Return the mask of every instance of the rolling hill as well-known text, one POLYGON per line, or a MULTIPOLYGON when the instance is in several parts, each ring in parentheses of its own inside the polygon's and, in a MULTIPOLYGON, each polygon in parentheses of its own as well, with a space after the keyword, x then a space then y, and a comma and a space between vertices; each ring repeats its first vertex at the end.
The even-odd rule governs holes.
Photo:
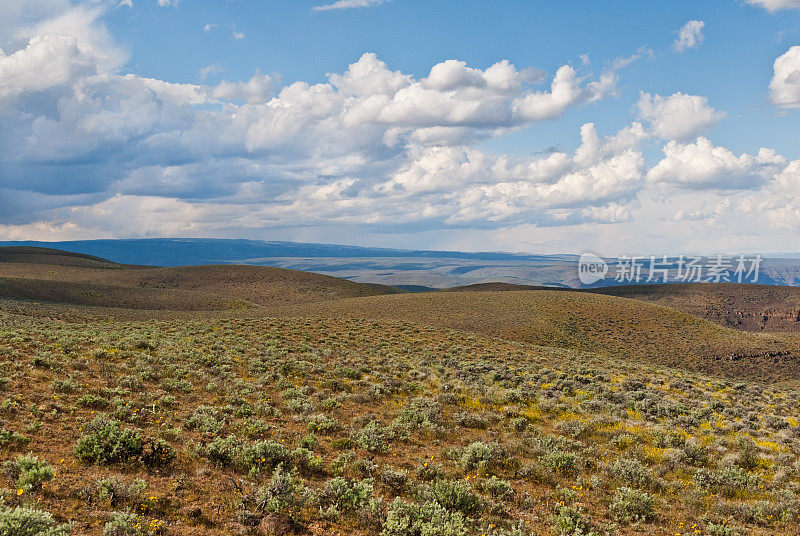
POLYGON ((629 298, 670 307, 704 318, 722 325, 749 331, 800 331, 800 288, 795 287, 760 285, 746 285, 727 283, 707 283, 701 284, 640 285, 612 287, 591 290, 595 293, 629 298))
MULTIPOLYGON (((156 239, 115 239, 54 242, 0 242, 0 246, 35 246, 72 251, 97 256, 126 264, 169 266, 224 264, 241 264, 271 266, 320 273, 359 282, 398 286, 444 288, 483 283, 502 282, 514 284, 555 287, 584 288, 578 277, 579 254, 533 254, 529 253, 411 250, 343 245, 254 240, 189 238, 160 238, 156 239)), ((787 253, 783 259, 776 255, 766 256, 762 259, 757 283, 769 285, 800 285, 800 253, 787 253)), ((616 259, 607 258, 611 270, 607 278, 595 283, 592 287, 618 284, 614 279, 616 259)), ((674 280, 677 265, 673 257, 670 277, 674 280)))
POLYGON ((286 309, 285 314, 335 318, 350 317, 397 321, 404 320, 426 325, 470 332, 543 346, 591 352, 623 359, 631 359, 734 377, 747 377, 774 380, 800 379, 800 343, 790 334, 748 333, 724 327, 675 309, 631 299, 594 293, 553 290, 524 291, 442 292, 348 299, 286 309))
POLYGON ((124 265, 102 258, 85 254, 49 248, 22 246, 0 247, 0 263, 16 263, 67 266, 87 268, 119 268, 124 265))
POLYGON ((0 279, 0 297, 99 307, 154 310, 209 310, 254 307, 270 307, 335 299, 404 292, 396 288, 369 284, 361 284, 324 275, 272 267, 228 265, 194 266, 163 268, 121 265, 95 257, 79 256, 66 252, 29 248, 23 253, 0 249, 0 279))
MULTIPOLYGON (((408 293, 392 287, 359 283, 307 272, 268 267, 240 265, 185 266, 164 268, 118 265, 96 258, 86 259, 53 251, 27 250, 24 262, 0 262, 0 295, 9 299, 91 307, 119 317, 139 318, 153 310, 169 317, 170 312, 227 311, 254 316, 312 316, 403 321, 551 347, 595 353, 621 359, 631 359, 733 377, 746 377, 770 380, 800 380, 798 337, 759 329, 759 334, 741 332, 756 315, 741 311, 763 311, 763 304, 771 304, 772 310, 791 309, 795 289, 744 285, 707 285, 624 287, 587 291, 511 285, 504 283, 482 284, 436 292, 408 293), (64 262, 87 263, 91 267, 68 265, 64 262), (730 311, 740 311, 738 318, 730 311)), ((790 319, 778 316, 769 326, 788 323, 790 319)))
POLYGON ((107 536, 246 536, 289 535, 418 536, 422 534, 520 536, 588 534, 626 536, 798 534, 800 448, 798 338, 795 333, 748 332, 725 327, 656 302, 669 300, 695 307, 706 299, 725 304, 740 288, 614 289, 631 297, 594 292, 516 287, 501 283, 417 294, 282 268, 223 265, 160 268, 122 265, 50 251, 9 253, 0 266, 0 532, 16 536, 21 522, 34 527, 28 534, 107 536))

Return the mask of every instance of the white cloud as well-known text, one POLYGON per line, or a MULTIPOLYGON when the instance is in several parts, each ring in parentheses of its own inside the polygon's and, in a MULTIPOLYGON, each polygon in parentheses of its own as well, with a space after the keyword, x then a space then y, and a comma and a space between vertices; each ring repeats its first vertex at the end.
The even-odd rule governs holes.
POLYGON ((446 222, 453 224, 474 224, 485 221, 500 222, 533 220, 544 225, 589 219, 600 221, 619 217, 623 211, 619 202, 632 199, 641 182, 644 163, 638 144, 641 138, 629 137, 630 144, 621 144, 616 136, 600 140, 593 124, 586 124, 581 129, 582 143, 571 156, 560 152, 536 159, 491 155, 470 147, 418 147, 412 153, 411 163, 397 171, 390 180, 376 187, 376 191, 401 198, 410 196, 428 200, 428 213, 444 216, 446 222))
POLYGON ((678 30, 678 38, 672 43, 672 48, 675 52, 680 53, 690 49, 699 48, 704 40, 703 30, 706 22, 699 20, 690 20, 678 30))
POLYGON ((46 34, 31 39, 26 48, 6 56, 0 50, 0 104, 5 97, 46 90, 55 86, 67 84, 82 75, 89 75, 97 72, 97 67, 94 61, 81 52, 74 37, 46 34))
POLYGON ((645 93, 641 93, 637 106, 639 118, 649 123, 653 134, 665 140, 687 141, 695 138, 707 131, 725 117, 725 113, 716 110, 708 104, 708 98, 679 92, 667 97, 645 93))
POLYGON ((217 27, 218 25, 215 23, 208 23, 203 26, 203 30, 204 32, 208 32, 217 27))
MULTIPOLYGON (((26 0, 17 13, 18 18, 9 38, 22 43, 30 43, 31 39, 54 35, 73 38, 80 53, 96 62, 99 68, 110 71, 119 68, 127 61, 127 53, 116 45, 100 19, 113 5, 104 1, 91 2, 87 4, 74 4, 65 0, 52 0, 48 3, 41 0, 26 0), (43 8, 42 4, 51 10, 49 17, 43 18, 35 16, 43 8)), ((10 19, 14 25, 13 7, 10 19)), ((4 36, 0 33, 0 43, 4 36)), ((5 15, 0 7, 0 14, 5 15)))
POLYGON ((578 104, 583 104, 596 101, 614 90, 616 79, 614 74, 610 72, 605 74, 600 80, 586 85, 582 85, 583 79, 579 77, 571 66, 562 66, 558 70, 551 84, 550 92, 535 92, 516 98, 513 104, 512 110, 515 116, 527 121, 536 121, 556 119, 569 107, 578 104))
POLYGON ((158 5, 163 7, 170 6, 176 6, 178 5, 180 0, 157 0, 158 5))
POLYGON ((771 100, 776 106, 784 108, 800 108, 800 46, 793 46, 785 53, 777 58, 774 63, 774 75, 770 84, 770 92, 771 100))
POLYGON ((724 147, 714 146, 708 139, 700 137, 693 143, 682 144, 674 141, 668 142, 663 149, 665 157, 652 168, 647 175, 648 180, 655 183, 662 183, 680 188, 733 190, 755 188, 763 185, 783 169, 786 163, 784 158, 768 148, 760 148, 758 155, 754 156, 745 153, 737 157, 734 153, 724 147))
POLYGON ((206 66, 202 68, 198 71, 198 77, 202 80, 204 80, 210 76, 216 74, 222 73, 224 70, 222 66, 218 63, 214 63, 206 66))
POLYGON ((748 3, 752 5, 756 5, 764 8, 771 12, 783 9, 797 8, 800 9, 800 0, 747 0, 748 3))
POLYGON ((269 75, 257 73, 246 82, 233 82, 223 81, 211 89, 211 97, 225 101, 244 101, 250 103, 264 103, 272 96, 273 90, 273 78, 269 75))
POLYGON ((369 7, 379 5, 384 3, 388 0, 339 0, 330 4, 314 6, 313 11, 323 11, 345 9, 369 7))
MULTIPOLYGON (((700 226, 726 225, 739 230, 736 212, 765 215, 762 227, 800 231, 800 161, 789 163, 769 149, 740 156, 703 138, 693 141, 724 117, 703 97, 678 93, 668 96, 641 94, 637 121, 605 137, 589 122, 580 129, 580 144, 574 151, 554 150, 534 157, 491 154, 480 142, 551 119, 615 94, 618 69, 649 52, 607 62, 609 68, 597 76, 587 73, 590 64, 562 65, 549 78, 540 71, 520 69, 505 60, 479 68, 455 59, 435 64, 424 77, 392 69, 372 53, 319 83, 296 82, 282 88, 275 76, 256 73, 248 79, 196 84, 175 83, 125 73, 125 58, 102 25, 102 12, 112 1, 75 5, 66 0, 32 0, 15 4, 26 13, 0 19, 0 36, 7 52, 0 54, 0 236, 11 238, 80 238, 110 236, 257 236, 301 227, 306 237, 339 236, 346 226, 360 239, 373 233, 419 229, 469 240, 482 235, 489 245, 530 238, 530 243, 553 251, 576 236, 617 247, 624 242, 649 247, 682 209, 681 234, 673 244, 691 243, 700 226), (648 171, 641 144, 655 135, 667 141, 664 158, 648 171), (569 232, 548 230, 556 226, 570 226, 569 232)), ((793 67, 786 54, 776 68, 776 104, 792 107, 793 67)), ((212 65, 198 74, 201 79, 219 69, 212 65)))
MULTIPOLYGON (((91 228, 90 219, 103 212, 77 210, 98 205, 97 196, 176 199, 193 206, 203 200, 216 217, 248 208, 248 226, 284 225, 285 221, 317 222, 334 221, 411 224, 421 218, 443 222, 464 222, 481 211, 460 203, 456 196, 477 185, 495 200, 493 222, 526 215, 554 221, 555 216, 546 212, 560 204, 576 202, 587 193, 589 206, 604 206, 605 201, 587 186, 595 179, 608 176, 614 161, 584 164, 578 152, 573 159, 562 153, 526 163, 474 152, 468 146, 504 131, 558 116, 570 107, 591 103, 612 92, 616 74, 607 71, 597 81, 566 66, 558 69, 548 91, 529 88, 542 75, 502 61, 481 70, 452 59, 433 66, 428 76, 420 79, 389 68, 373 54, 366 54, 340 74, 330 74, 327 82, 313 85, 298 81, 273 93, 274 77, 257 73, 248 81, 224 81, 216 85, 179 84, 110 71, 98 57, 82 51, 77 38, 48 36, 31 38, 28 47, 0 59, 3 96, 16 99, 16 105, 0 114, 0 161, 8 163, 6 175, 13 191, 42 189, 63 207, 73 206, 68 215, 53 205, 49 210, 53 217, 72 218, 82 213, 81 228, 91 228), (385 208, 415 205, 422 190, 392 179, 442 147, 453 147, 452 159, 465 152, 481 174, 486 165, 501 175, 485 175, 486 184, 475 184, 467 177, 454 191, 426 200, 423 212, 385 208), (520 188, 519 207, 500 209, 499 193, 484 189, 501 176, 506 178, 508 191, 520 188), (80 162, 81 181, 69 180, 77 168, 64 165, 80 162), (553 186, 566 173, 561 189, 553 186), (26 178, 32 173, 39 177, 34 183, 26 178)), ((587 218, 587 207, 556 207, 560 212, 587 218)), ((206 212, 182 211, 193 216, 206 212)))

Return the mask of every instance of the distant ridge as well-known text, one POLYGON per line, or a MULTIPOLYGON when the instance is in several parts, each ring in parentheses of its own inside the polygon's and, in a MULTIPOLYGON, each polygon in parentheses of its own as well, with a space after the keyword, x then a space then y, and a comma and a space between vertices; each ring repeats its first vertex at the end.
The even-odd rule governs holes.
POLYGON ((0 248, 0 262, 48 264, 67 266, 79 266, 93 268, 119 268, 123 265, 103 258, 87 254, 50 248, 26 246, 8 246, 0 248))
MULTIPOLYGON (((30 241, 0 242, 0 246, 36 246, 67 251, 104 258, 120 264, 170 267, 192 265, 244 264, 276 267, 318 273, 362 283, 382 284, 414 291, 499 283, 540 287, 588 288, 578 279, 578 254, 530 254, 526 253, 413 250, 343 245, 236 239, 176 238, 153 239, 112 239, 54 242, 38 242, 30 241)), ((800 286, 800 259, 764 255, 757 281, 747 282, 767 285, 800 286)), ((621 285, 610 276, 587 287, 606 287, 621 285)), ((607 259, 611 265, 616 259, 607 259)))
MULTIPOLYGON (((237 239, 169 238, 165 239, 106 239, 52 242, 30 241, 0 241, 0 246, 28 246, 63 250, 99 256, 125 264, 149 264, 161 266, 179 266, 195 264, 227 264, 267 257, 393 257, 398 258, 421 257, 440 257, 458 259, 483 260, 524 260, 563 259, 565 255, 543 255, 503 252, 476 252, 398 249, 345 245, 237 239)), ((577 260, 576 255, 566 255, 577 260)))

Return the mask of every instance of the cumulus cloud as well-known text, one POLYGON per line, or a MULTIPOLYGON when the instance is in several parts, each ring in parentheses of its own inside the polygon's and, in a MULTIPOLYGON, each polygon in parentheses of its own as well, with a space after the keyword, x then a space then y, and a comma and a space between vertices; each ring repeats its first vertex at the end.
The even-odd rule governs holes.
POLYGON ((690 49, 699 48, 702 44, 704 40, 703 30, 706 22, 699 20, 689 20, 686 24, 679 29, 677 39, 673 42, 672 47, 673 51, 680 53, 690 49))
POLYGON ((651 131, 654 135, 666 140, 687 141, 695 138, 707 131, 725 117, 725 113, 716 110, 708 104, 708 99, 705 97, 678 92, 670 96, 652 95, 645 93, 641 93, 637 106, 639 118, 649 123, 651 131))
POLYGON ((620 217, 620 202, 630 200, 640 185, 644 163, 638 145, 641 137, 627 136, 628 143, 621 143, 616 136, 600 139, 593 124, 585 124, 581 129, 581 144, 572 155, 556 152, 541 158, 514 158, 503 155, 490 155, 474 148, 437 146, 415 149, 412 162, 401 168, 388 182, 376 186, 376 190, 387 195, 421 197, 438 200, 439 209, 447 207, 445 221, 451 224, 485 222, 534 221, 543 225, 591 219, 598 222, 620 217))
POLYGON ((770 84, 770 94, 771 100, 776 106, 784 108, 800 108, 800 46, 793 46, 785 53, 777 58, 774 63, 774 75, 770 84))
POLYGON ((752 5, 756 5, 764 8, 771 12, 777 11, 783 9, 797 8, 800 9, 800 0, 747 0, 748 3, 752 5))
POLYGON ((693 143, 683 144, 673 141, 668 142, 663 149, 665 157, 648 172, 647 177, 649 181, 689 189, 715 189, 726 190, 755 188, 763 185, 783 169, 786 163, 784 158, 769 149, 761 148, 756 156, 744 153, 738 157, 728 149, 713 145, 710 140, 700 137, 693 143))
POLYGON ((369 7, 379 5, 384 3, 388 0, 339 0, 330 4, 318 5, 313 8, 314 11, 324 11, 346 9, 369 7))
POLYGON ((66 84, 82 75, 89 75, 97 72, 97 64, 80 50, 74 37, 48 34, 32 38, 26 48, 6 56, 0 50, 0 103, 3 98, 30 92, 38 92, 57 86, 66 84))
POLYGON ((273 79, 270 75, 257 73, 247 81, 233 82, 223 81, 211 89, 210 93, 213 98, 225 101, 244 101, 248 103, 264 103, 272 96, 273 90, 273 79))
MULTIPOLYGON (((580 144, 573 150, 553 149, 527 157, 490 153, 480 142, 547 121, 615 94, 619 70, 648 51, 609 62, 608 69, 594 76, 589 65, 562 65, 549 75, 502 60, 481 68, 453 58, 436 64, 419 77, 392 68, 369 52, 319 83, 295 82, 282 87, 276 76, 257 72, 247 80, 202 81, 217 68, 203 70, 199 84, 174 83, 126 72, 125 59, 102 24, 102 10, 116 1, 73 4, 67 0, 31 0, 19 3, 11 25, 0 15, 0 37, 6 45, 0 60, 0 236, 7 238, 80 238, 110 236, 261 236, 265 229, 326 229, 350 226, 359 233, 419 229, 466 229, 510 237, 514 229, 555 240, 548 227, 568 225, 585 230, 587 222, 620 225, 652 216, 663 185, 686 196, 725 196, 729 203, 698 203, 689 211, 699 222, 720 221, 738 204, 771 213, 770 225, 797 225, 790 212, 800 205, 800 163, 789 163, 768 149, 738 156, 700 136, 725 116, 701 97, 679 93, 668 96, 641 94, 634 123, 605 136, 590 122, 580 128, 580 144), (641 144, 655 135, 666 141, 664 158, 648 171, 641 144)), ((790 70, 780 63, 780 96, 793 81, 790 70)))
MULTIPOLYGON (((575 155, 551 154, 540 160, 520 161, 474 151, 473 144, 499 133, 557 117, 570 108, 589 104, 613 93, 617 76, 613 68, 596 78, 565 65, 557 70, 546 88, 537 87, 544 77, 540 71, 519 69, 504 59, 482 70, 453 59, 436 64, 420 79, 390 68, 374 54, 365 54, 341 73, 330 73, 326 82, 311 84, 299 81, 279 89, 273 76, 257 73, 245 81, 223 81, 215 85, 175 83, 119 72, 96 45, 105 32, 96 15, 87 16, 78 35, 47 33, 30 36, 25 46, 0 56, 0 99, 9 105, 0 107, 0 161, 5 165, 0 184, 16 199, 37 198, 38 208, 28 207, 29 222, 17 221, 15 233, 41 218, 51 218, 53 233, 76 230, 62 225, 73 221, 83 230, 106 228, 106 216, 115 210, 153 213, 153 222, 163 222, 162 233, 210 232, 221 227, 258 228, 296 223, 323 225, 335 222, 412 225, 424 220, 462 226, 490 210, 492 222, 525 217, 551 222, 564 217, 595 218, 608 213, 608 204, 629 195, 629 185, 641 178, 640 155, 629 141, 593 141, 590 133, 575 155), (181 222, 206 222, 189 228, 162 218, 153 207, 169 207, 181 222), (464 172, 448 178, 446 168, 465 158, 464 172), (430 172, 415 183, 408 178, 428 165, 430 172), (474 204, 491 198, 490 209, 474 204), (441 185, 450 179, 453 187, 443 192, 441 185), (599 154, 588 157, 592 143, 599 154), (422 201, 424 210, 411 210, 422 201), (439 159, 442 168, 430 167, 439 159)), ((30 27, 54 26, 45 19, 30 27)), ((115 225, 131 225, 120 217, 115 225)))

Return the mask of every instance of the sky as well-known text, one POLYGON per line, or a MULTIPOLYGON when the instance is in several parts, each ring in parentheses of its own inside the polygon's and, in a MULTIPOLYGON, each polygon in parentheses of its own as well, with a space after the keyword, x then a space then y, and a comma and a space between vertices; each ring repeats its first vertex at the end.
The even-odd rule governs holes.
POLYGON ((0 5, 0 240, 54 240, 156 237, 207 237, 305 241, 386 247, 622 255, 741 254, 800 251, 800 0, 619 1, 336 0, 1 0, 0 5))

